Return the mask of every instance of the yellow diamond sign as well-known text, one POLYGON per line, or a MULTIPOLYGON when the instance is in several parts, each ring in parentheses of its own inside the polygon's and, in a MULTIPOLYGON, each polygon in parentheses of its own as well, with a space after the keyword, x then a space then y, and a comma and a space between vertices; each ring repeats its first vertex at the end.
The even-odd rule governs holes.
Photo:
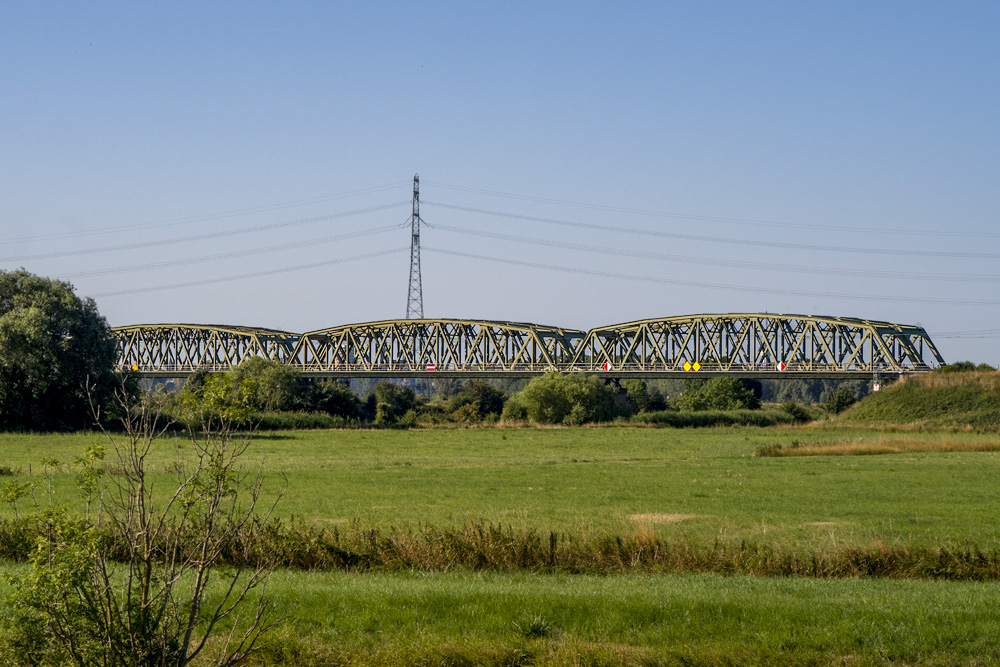
POLYGON ((696 361, 693 365, 692 367, 694 371, 698 372, 701 368, 701 364, 696 361))
POLYGON ((685 362, 683 367, 685 371, 690 371, 692 368, 692 364, 691 366, 690 362, 685 362))

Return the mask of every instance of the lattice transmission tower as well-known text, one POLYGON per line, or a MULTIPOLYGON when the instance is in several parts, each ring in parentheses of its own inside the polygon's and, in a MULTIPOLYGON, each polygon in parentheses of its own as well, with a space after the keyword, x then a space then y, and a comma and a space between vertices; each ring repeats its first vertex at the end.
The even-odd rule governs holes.
POLYGON ((421 220, 419 210, 419 175, 415 174, 413 181, 413 196, 411 222, 411 256, 406 318, 412 318, 423 319, 422 287, 420 261, 420 226, 421 220))

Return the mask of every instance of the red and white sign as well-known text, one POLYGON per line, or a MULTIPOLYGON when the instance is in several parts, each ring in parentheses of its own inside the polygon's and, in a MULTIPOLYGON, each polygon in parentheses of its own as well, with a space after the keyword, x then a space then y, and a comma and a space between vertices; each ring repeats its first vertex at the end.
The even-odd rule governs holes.
POLYGON ((612 367, 610 363, 611 362, 605 362, 603 365, 603 369, 606 371, 610 371, 612 367))
POLYGON ((777 370, 780 371, 784 371, 786 368, 786 364, 783 362, 778 361, 777 366, 777 370))
POLYGON ((434 363, 428 363, 426 366, 426 370, 429 371, 435 371, 436 369, 436 364, 434 363))

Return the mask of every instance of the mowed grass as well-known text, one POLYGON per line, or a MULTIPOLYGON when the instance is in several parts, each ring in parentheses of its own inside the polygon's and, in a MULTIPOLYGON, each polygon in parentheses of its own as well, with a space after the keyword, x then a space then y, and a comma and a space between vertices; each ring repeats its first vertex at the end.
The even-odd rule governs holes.
MULTIPOLYGON (((777 458, 753 456, 755 449, 768 445, 807 447, 832 442, 891 444, 894 435, 874 431, 809 427, 791 428, 660 429, 598 428, 284 432, 260 434, 252 443, 247 465, 263 464, 270 493, 286 488, 276 514, 330 527, 357 525, 402 529, 423 524, 441 526, 476 521, 578 535, 649 533, 701 543, 744 540, 787 548, 823 548, 876 543, 929 545, 960 542, 993 549, 1000 539, 1000 523, 996 519, 1000 452, 906 451, 890 456, 820 456, 777 458)), ((84 447, 102 438, 94 434, 52 435, 0 434, 0 464, 23 473, 0 481, 36 479, 35 499, 47 503, 46 481, 39 462, 44 457, 62 461, 53 479, 56 501, 80 503, 70 462, 84 447)), ((172 471, 189 465, 188 445, 183 435, 160 440, 149 463, 159 489, 168 489, 172 471)), ((986 449, 997 443, 997 435, 950 433, 947 439, 964 447, 986 449)), ((935 433, 908 433, 897 436, 909 447, 923 442, 933 451, 943 436, 935 433)), ((11 507, 3 506, 1 516, 12 516, 11 507)))
POLYGON ((312 666, 327 665, 666 665, 687 664, 752 665, 883 664, 1000 665, 1000 608, 996 605, 1000 584, 875 580, 827 580, 708 576, 639 576, 531 575, 463 572, 383 574, 275 572, 269 589, 286 619, 255 664, 312 666))

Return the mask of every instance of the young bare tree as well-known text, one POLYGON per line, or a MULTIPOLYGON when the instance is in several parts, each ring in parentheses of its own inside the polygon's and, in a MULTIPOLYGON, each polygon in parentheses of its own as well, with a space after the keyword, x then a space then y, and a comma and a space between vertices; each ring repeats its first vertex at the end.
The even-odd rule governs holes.
POLYGON ((258 512, 263 482, 261 466, 250 472, 241 464, 254 430, 236 431, 249 415, 244 399, 251 387, 235 386, 231 377, 212 378, 187 401, 201 427, 191 430, 186 453, 179 457, 169 489, 156 488, 149 461, 154 448, 168 446, 167 428, 156 402, 148 397, 135 401, 124 391, 118 395, 122 432, 104 431, 110 454, 109 465, 101 465, 105 452, 92 447, 79 459, 81 487, 87 497, 88 516, 74 519, 63 510, 48 510, 39 516, 42 534, 28 574, 15 582, 15 654, 22 664, 67 664, 107 667, 183 667, 212 654, 211 664, 221 667, 235 665, 262 648, 262 635, 279 622, 266 591, 271 565, 249 552, 275 505, 258 512))

